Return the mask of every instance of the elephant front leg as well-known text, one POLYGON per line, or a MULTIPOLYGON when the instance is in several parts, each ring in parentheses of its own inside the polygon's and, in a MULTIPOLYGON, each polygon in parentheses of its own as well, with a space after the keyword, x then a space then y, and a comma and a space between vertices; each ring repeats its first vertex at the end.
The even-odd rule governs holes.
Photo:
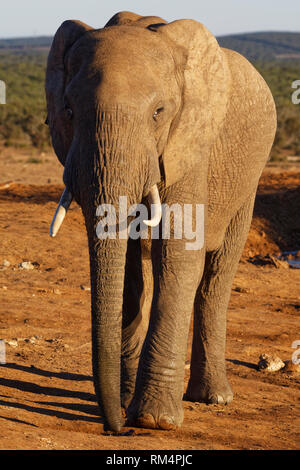
POLYGON ((184 370, 190 321, 195 293, 203 267, 203 250, 195 252, 189 252, 179 251, 175 241, 164 244, 162 263, 155 282, 155 288, 149 327, 139 364, 134 398, 128 410, 129 424, 150 428, 170 429, 180 426, 183 420, 183 411, 182 400, 184 389, 184 370))
POLYGON ((196 295, 194 309, 194 327, 192 351, 190 377, 185 398, 192 401, 202 401, 208 403, 215 403, 226 404, 232 401, 233 393, 227 379, 226 372, 225 357, 226 335, 226 319, 232 284, 250 226, 254 200, 254 196, 252 194, 232 219, 226 231, 223 243, 219 249, 206 255, 204 274, 196 295))

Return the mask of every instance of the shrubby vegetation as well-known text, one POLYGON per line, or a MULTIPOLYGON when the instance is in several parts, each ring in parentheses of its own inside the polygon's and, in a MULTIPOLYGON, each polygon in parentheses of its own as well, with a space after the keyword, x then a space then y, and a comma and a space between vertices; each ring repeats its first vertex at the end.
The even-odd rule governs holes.
POLYGON ((300 156, 300 104, 296 105, 292 103, 292 95, 296 90, 292 88, 292 83, 296 80, 300 80, 300 61, 276 61, 272 62, 265 62, 253 63, 262 75, 268 84, 274 96, 277 110, 278 126, 274 144, 271 155, 272 160, 283 160, 288 156, 300 156))
MULTIPOLYGON (((48 128, 44 123, 46 116, 44 86, 45 69, 51 38, 42 37, 10 40, 0 40, 0 80, 5 81, 7 89, 7 105, 0 105, 0 143, 9 146, 34 146, 41 149, 50 146, 50 141, 48 128)), ((271 88, 276 104, 278 115, 278 129, 272 154, 272 159, 284 159, 289 155, 300 155, 300 105, 292 104, 291 97, 294 91, 291 87, 293 81, 300 80, 300 33, 252 33, 218 38, 220 45, 236 50, 246 56, 255 65, 271 88)))
POLYGON ((0 141, 7 146, 25 146, 32 145, 36 147, 42 148, 49 145, 49 138, 47 126, 44 123, 46 114, 45 109, 44 82, 46 60, 48 51, 42 51, 30 50, 26 51, 20 50, 0 50, 0 79, 6 83, 6 105, 0 105, 0 141))

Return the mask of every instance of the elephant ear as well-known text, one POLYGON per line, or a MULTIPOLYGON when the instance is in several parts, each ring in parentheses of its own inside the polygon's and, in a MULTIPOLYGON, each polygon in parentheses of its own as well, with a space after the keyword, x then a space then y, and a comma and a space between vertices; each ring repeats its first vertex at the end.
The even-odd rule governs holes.
POLYGON ((48 57, 45 88, 47 104, 47 123, 49 124, 53 147, 61 163, 64 164, 68 150, 71 144, 73 133, 71 124, 66 117, 65 108, 63 99, 65 86, 66 77, 64 63, 64 59, 67 52, 76 41, 87 31, 93 29, 89 26, 79 21, 72 20, 68 20, 63 22, 57 31, 54 37, 48 57))
POLYGON ((193 20, 178 20, 166 25, 160 25, 156 31, 169 40, 175 49, 174 60, 178 62, 177 69, 182 71, 182 101, 181 108, 171 127, 168 141, 162 156, 166 182, 166 186, 170 186, 201 161, 207 161, 208 155, 222 125, 226 112, 230 82, 230 77, 226 58, 213 35, 201 24, 193 20), (181 50, 181 54, 177 52, 181 50))

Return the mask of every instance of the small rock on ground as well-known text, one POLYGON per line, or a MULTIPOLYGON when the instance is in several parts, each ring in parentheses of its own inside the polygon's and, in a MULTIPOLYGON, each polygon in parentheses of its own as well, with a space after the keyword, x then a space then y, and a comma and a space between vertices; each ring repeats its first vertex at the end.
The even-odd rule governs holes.
POLYGON ((8 345, 12 347, 17 347, 18 345, 18 341, 15 339, 11 339, 13 340, 7 340, 4 342, 8 345))
POLYGON ((276 356, 272 356, 264 353, 259 356, 258 369, 260 370, 264 370, 268 371, 273 372, 277 371, 285 367, 285 363, 278 357, 276 356))
POLYGON ((27 270, 32 270, 34 269, 34 265, 29 261, 25 261, 18 264, 19 268, 27 270))

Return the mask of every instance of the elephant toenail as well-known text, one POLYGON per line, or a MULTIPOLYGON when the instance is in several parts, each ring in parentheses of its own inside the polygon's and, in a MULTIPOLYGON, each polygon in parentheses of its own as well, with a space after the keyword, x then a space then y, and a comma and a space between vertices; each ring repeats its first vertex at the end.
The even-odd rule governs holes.
POLYGON ((158 425, 160 429, 168 430, 175 429, 176 427, 175 423, 174 425, 174 420, 168 416, 165 415, 159 418, 158 425))
POLYGON ((208 402, 214 404, 223 404, 225 403, 224 398, 220 395, 216 394, 218 395, 213 395, 208 398, 208 402))

